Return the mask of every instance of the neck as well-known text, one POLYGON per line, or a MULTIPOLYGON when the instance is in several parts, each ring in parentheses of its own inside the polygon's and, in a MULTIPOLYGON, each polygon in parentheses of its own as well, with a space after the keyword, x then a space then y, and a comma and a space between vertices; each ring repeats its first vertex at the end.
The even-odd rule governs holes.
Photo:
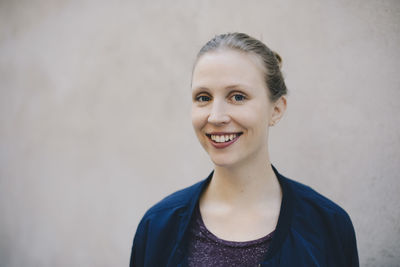
POLYGON ((237 208, 244 208, 250 205, 258 205, 261 203, 267 203, 277 199, 281 196, 281 191, 279 183, 270 163, 268 154, 264 157, 260 157, 259 159, 236 166, 231 166, 227 167, 221 166, 215 166, 213 177, 205 193, 204 197, 221 204, 225 204, 237 208))

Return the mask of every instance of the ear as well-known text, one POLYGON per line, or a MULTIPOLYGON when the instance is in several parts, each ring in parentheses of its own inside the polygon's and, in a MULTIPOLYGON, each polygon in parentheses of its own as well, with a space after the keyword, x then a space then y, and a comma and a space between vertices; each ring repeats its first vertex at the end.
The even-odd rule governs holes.
POLYGON ((287 106, 287 100, 285 96, 281 96, 274 104, 273 102, 271 117, 269 125, 272 126, 276 124, 283 116, 286 110, 287 106))

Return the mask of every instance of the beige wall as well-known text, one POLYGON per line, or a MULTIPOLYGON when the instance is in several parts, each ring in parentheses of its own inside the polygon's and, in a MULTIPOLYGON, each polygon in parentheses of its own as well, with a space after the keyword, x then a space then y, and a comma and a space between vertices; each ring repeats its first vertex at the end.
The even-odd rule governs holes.
POLYGON ((270 141, 272 163, 286 176, 310 185, 345 208, 352 218, 357 236, 361 266, 396 266, 400 260, 400 176, 400 79, 398 74, 400 67, 400 1, 357 0, 222 1, 57 1, 1 1, 0 5, 0 266, 127 266, 133 237, 138 221, 148 207, 166 195, 203 178, 212 170, 212 165, 195 138, 190 121, 190 74, 194 57, 201 45, 215 34, 230 31, 243 31, 263 40, 281 54, 289 92, 287 116, 272 130, 270 141))

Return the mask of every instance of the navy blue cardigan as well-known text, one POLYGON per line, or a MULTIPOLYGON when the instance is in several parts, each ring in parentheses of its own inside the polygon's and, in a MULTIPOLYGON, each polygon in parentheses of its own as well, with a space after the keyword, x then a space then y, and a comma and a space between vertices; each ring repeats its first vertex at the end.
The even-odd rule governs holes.
MULTIPOLYGON (((308 186, 283 176, 271 165, 278 179, 282 189, 282 201, 278 221, 270 247, 263 261, 259 266, 334 266, 345 267, 350 266, 354 267, 359 265, 355 232, 350 218, 344 209, 308 186)), ((213 170, 207 178, 191 186, 171 194, 150 208, 145 214, 139 224, 133 242, 130 263, 130 267, 155 266, 186 266, 186 251, 188 239, 187 229, 195 207, 203 190, 213 177, 213 170)))

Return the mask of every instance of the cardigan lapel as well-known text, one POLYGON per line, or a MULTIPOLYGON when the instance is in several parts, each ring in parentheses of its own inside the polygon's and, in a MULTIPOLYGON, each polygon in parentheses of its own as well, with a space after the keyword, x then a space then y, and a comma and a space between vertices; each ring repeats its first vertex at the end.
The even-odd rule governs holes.
POLYGON ((208 177, 199 183, 192 196, 187 203, 185 209, 182 209, 179 215, 180 218, 179 223, 179 232, 175 246, 168 261, 167 266, 185 266, 185 258, 188 238, 186 233, 193 214, 194 213, 194 209, 196 205, 199 200, 201 194, 206 187, 210 182, 214 172, 214 170, 212 170, 208 177))

